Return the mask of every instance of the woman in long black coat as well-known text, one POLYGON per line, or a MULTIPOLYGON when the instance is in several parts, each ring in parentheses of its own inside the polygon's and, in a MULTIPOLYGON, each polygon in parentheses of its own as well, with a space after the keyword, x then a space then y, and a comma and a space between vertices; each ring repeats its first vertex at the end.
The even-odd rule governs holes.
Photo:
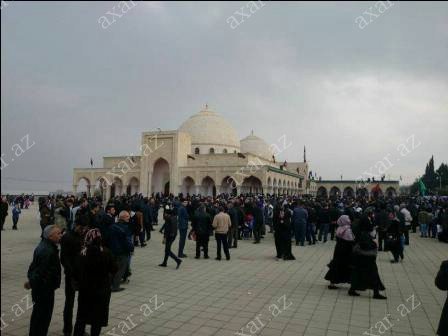
POLYGON ((379 276, 376 260, 377 254, 377 246, 371 234, 373 227, 371 216, 370 213, 362 216, 359 223, 358 231, 355 235, 355 246, 353 252, 353 264, 354 268, 351 277, 351 286, 349 292, 349 296, 357 296, 361 295, 355 291, 359 290, 363 291, 367 289, 372 289, 374 292, 373 298, 378 299, 385 299, 387 298, 378 292, 386 289, 385 288, 379 276))
POLYGON ((277 252, 277 258, 282 258, 285 260, 296 260, 292 253, 291 240, 291 212, 287 204, 283 206, 277 205, 274 209, 273 220, 275 244, 277 252))
MULTIPOLYGON (((441 290, 448 291, 448 260, 442 261, 442 263, 439 271, 435 280, 436 286, 441 290)), ((448 335, 448 297, 445 302, 444 306, 440 320, 438 330, 438 335, 443 336, 448 335)))
POLYGON ((79 268, 79 286, 78 309, 74 333, 74 336, 83 336, 86 324, 91 325, 91 336, 99 336, 101 332, 101 328, 108 325, 109 307, 111 292, 111 278, 117 271, 117 266, 111 253, 108 249, 102 246, 101 232, 97 229, 92 229, 86 234, 85 241, 85 245, 81 253, 79 268))
POLYGON ((337 221, 338 228, 336 231, 336 243, 333 258, 329 264, 328 263, 329 270, 325 276, 326 280, 330 281, 329 289, 335 289, 339 288, 334 284, 346 283, 350 283, 351 279, 352 263, 352 252, 355 238, 352 232, 350 218, 346 215, 341 215, 337 221))

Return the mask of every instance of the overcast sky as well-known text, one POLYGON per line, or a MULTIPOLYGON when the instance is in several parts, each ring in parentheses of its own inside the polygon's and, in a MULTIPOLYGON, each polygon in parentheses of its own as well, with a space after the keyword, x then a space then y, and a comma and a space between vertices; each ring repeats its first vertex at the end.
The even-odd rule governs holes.
POLYGON ((2 191, 21 190, 38 191, 71 190, 73 167, 89 167, 92 156, 96 167, 101 166, 102 156, 130 154, 138 149, 142 131, 177 129, 184 120, 201 109, 205 103, 233 123, 242 139, 252 130, 271 144, 279 143, 278 139, 284 135, 291 146, 279 156, 281 160, 301 161, 304 144, 311 169, 324 179, 356 178, 366 171, 379 172, 373 166, 387 155, 393 165, 384 173, 391 178, 403 177, 403 182, 410 182, 423 173, 426 162, 434 154, 436 166, 448 160, 448 3, 396 2, 381 14, 373 6, 371 11, 375 16, 363 14, 369 24, 362 29, 355 20, 376 2, 340 3, 281 3, 267 2, 251 15, 246 2, 216 3, 138 3, 105 30, 97 20, 119 2, 51 3, 8 2, 1 11, 1 151, 8 166, 1 171, 2 191), (231 29, 232 15, 240 22, 242 17, 234 12, 242 8, 247 18, 235 29, 231 29), (18 142, 25 150, 27 133, 30 148, 19 157, 11 151, 18 142), (405 157, 396 147, 406 144, 410 151, 405 157))

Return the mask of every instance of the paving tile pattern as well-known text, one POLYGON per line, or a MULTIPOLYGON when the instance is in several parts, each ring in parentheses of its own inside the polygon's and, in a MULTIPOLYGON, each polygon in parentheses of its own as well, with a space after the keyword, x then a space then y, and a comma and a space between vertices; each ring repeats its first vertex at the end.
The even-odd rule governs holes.
MULTIPOLYGON (((327 290, 327 282, 323 279, 334 248, 334 242, 321 243, 314 246, 292 247, 297 261, 278 261, 274 259, 275 251, 272 234, 268 234, 261 244, 255 245, 250 241, 239 241, 239 247, 231 250, 231 260, 214 261, 216 244, 212 238, 210 242, 210 260, 194 259, 195 244, 188 240, 185 252, 188 256, 179 270, 175 270, 175 263, 170 260, 166 270, 158 267, 163 255, 162 237, 156 230, 146 248, 137 247, 132 260, 132 278, 124 291, 112 294, 109 326, 103 329, 103 335, 125 335, 140 336, 159 335, 184 336, 229 335, 339 336, 360 335, 369 330, 373 334, 405 336, 414 335, 435 335, 446 294, 435 287, 434 279, 442 260, 448 259, 448 245, 411 234, 411 246, 405 249, 405 261, 399 264, 390 264, 391 254, 383 252, 379 254, 378 265, 381 277, 386 287, 387 301, 372 300, 370 291, 363 292, 360 297, 354 298, 347 295, 347 285, 338 290, 327 290)), ((34 247, 38 244, 40 231, 36 208, 23 211, 18 231, 11 231, 11 217, 7 217, 6 230, 1 233, 1 289, 2 335, 25 336, 28 332, 31 309, 27 309, 27 296, 32 296, 23 287, 34 247)), ((56 292, 55 306, 49 335, 62 335, 62 316, 64 301, 64 282, 56 292)))

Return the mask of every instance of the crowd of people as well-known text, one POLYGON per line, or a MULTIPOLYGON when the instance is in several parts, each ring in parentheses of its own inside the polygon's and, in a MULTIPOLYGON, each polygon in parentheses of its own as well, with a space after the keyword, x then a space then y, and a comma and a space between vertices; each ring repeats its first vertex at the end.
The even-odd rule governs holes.
MULTIPOLYGON (((99 335, 102 327, 107 325, 111 293, 124 290, 123 283, 128 283, 132 274, 132 257, 136 248, 147 246, 155 226, 159 224, 159 212, 163 212, 163 224, 159 230, 163 235, 165 254, 160 267, 167 267, 169 257, 175 260, 177 270, 186 256, 184 248, 188 239, 196 242, 196 259, 209 259, 209 240, 213 234, 216 241, 216 260, 222 260, 222 250, 227 260, 231 260, 230 249, 238 248, 240 240, 252 239, 254 244, 261 244, 267 233, 273 233, 277 260, 295 260, 292 250, 293 243, 298 246, 323 244, 331 240, 336 241, 333 257, 328 266, 329 270, 325 277, 331 290, 338 289, 338 284, 349 283, 348 295, 359 296, 358 291, 373 289, 373 299, 387 299, 381 292, 386 289, 378 272, 376 261, 379 251, 391 251, 393 264, 404 260, 404 247, 411 244, 409 232, 415 232, 419 228, 421 237, 436 238, 443 242, 448 242, 448 202, 440 198, 419 198, 399 197, 387 199, 319 199, 308 197, 261 195, 245 195, 235 196, 224 194, 213 197, 203 197, 199 195, 175 195, 145 197, 137 194, 130 196, 117 196, 105 202, 95 197, 54 196, 39 198, 39 208, 42 239, 35 251, 28 273, 26 288, 31 288, 34 303, 29 335, 47 335, 54 304, 54 292, 61 284, 61 264, 65 277, 64 335, 84 335, 86 325, 91 325, 91 336, 99 335), (78 310, 73 328, 73 310, 76 292, 78 292, 78 310), (171 250, 178 236, 177 255, 171 250), (60 255, 57 247, 60 242, 60 255)), ((7 218, 3 211, 3 203, 7 203, 7 199, 2 197, 2 219, 7 218)), ((15 207, 21 208, 17 201, 15 207)))

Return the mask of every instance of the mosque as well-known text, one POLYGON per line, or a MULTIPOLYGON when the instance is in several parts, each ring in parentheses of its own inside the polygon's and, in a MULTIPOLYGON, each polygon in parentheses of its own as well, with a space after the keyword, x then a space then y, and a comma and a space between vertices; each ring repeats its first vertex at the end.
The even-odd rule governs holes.
POLYGON ((83 191, 90 195, 101 195, 105 200, 117 195, 141 193, 145 196, 160 193, 166 195, 171 194, 200 194, 204 196, 214 196, 221 193, 233 194, 250 193, 323 196, 335 197, 344 196, 372 196, 379 195, 394 196, 398 194, 399 182, 385 180, 360 183, 355 180, 317 180, 309 170, 305 149, 302 162, 277 162, 276 155, 286 149, 281 142, 269 145, 261 138, 252 132, 241 140, 233 126, 224 117, 213 111, 206 105, 204 109, 188 118, 177 130, 167 131, 160 130, 142 133, 140 151, 139 155, 103 157, 103 168, 75 168, 73 175, 73 192, 83 191))
POLYGON ((277 162, 275 156, 282 151, 281 143, 269 145, 261 138, 252 132, 241 140, 233 126, 223 117, 206 106, 203 110, 191 116, 176 130, 146 132, 142 133, 140 151, 140 155, 103 157, 103 168, 75 168, 73 175, 73 192, 81 191, 80 185, 84 183, 84 190, 89 195, 99 192, 106 200, 116 195, 140 193, 146 196, 157 193, 168 194, 197 194, 212 196, 222 193, 236 194, 245 193, 285 194, 290 195, 315 194, 317 185, 308 182, 308 164, 304 153, 304 162, 277 162))

